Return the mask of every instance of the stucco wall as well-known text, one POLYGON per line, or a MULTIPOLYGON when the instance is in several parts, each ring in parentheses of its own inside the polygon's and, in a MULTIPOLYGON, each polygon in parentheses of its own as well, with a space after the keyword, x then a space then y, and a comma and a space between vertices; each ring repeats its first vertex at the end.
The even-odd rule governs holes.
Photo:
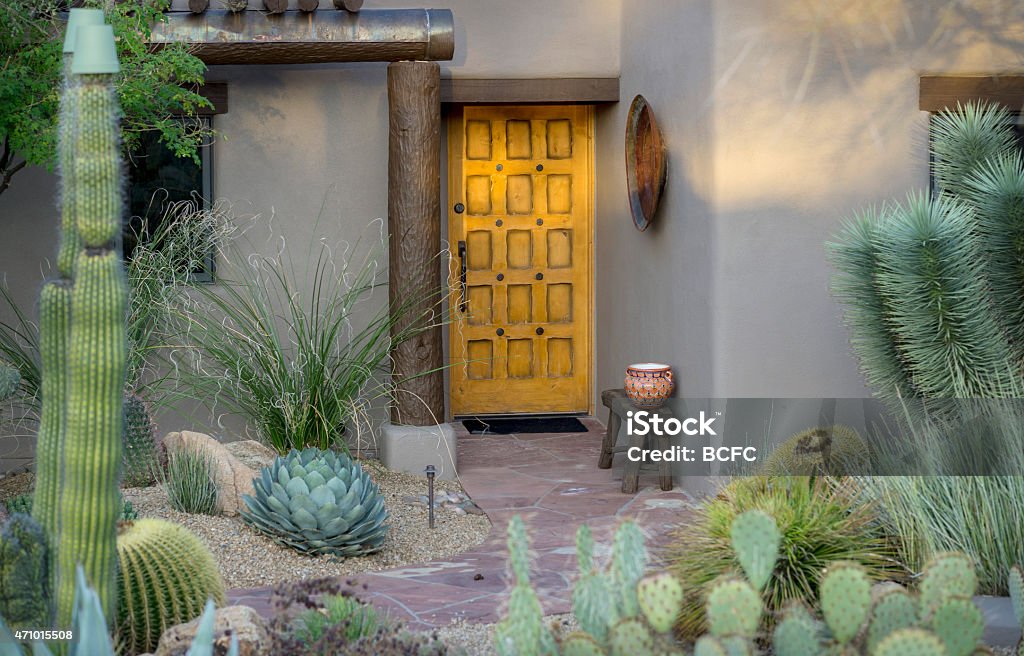
MULTIPOLYGON (((231 202, 236 215, 244 221, 258 214, 261 218, 250 226, 245 247, 266 254, 275 253, 284 237, 290 253, 300 262, 320 238, 333 245, 360 240, 362 251, 380 243, 380 219, 387 217, 387 121, 386 64, 380 63, 313 66, 212 67, 207 79, 229 82, 230 113, 215 118, 214 126, 223 136, 214 146, 214 194, 231 202)), ((619 0, 528 0, 516 3, 455 0, 443 4, 453 10, 456 22, 456 60, 443 63, 444 75, 472 77, 616 76, 618 71, 619 0)), ((32 169, 18 173, 9 191, 0 196, 0 220, 5 228, 0 236, 0 269, 7 277, 22 307, 33 308, 46 263, 56 244, 55 179, 44 171, 32 169)), ((370 1, 364 7, 423 7, 416 0, 370 1)), ((370 313, 387 299, 385 288, 366 309, 370 313)), ((164 428, 185 420, 173 417, 164 422, 164 428)), ((329 0, 322 3, 323 11, 334 11, 329 0)), ((0 308, 0 321, 8 318, 0 308)), ((437 218, 445 226, 446 215, 437 218)), ((237 423, 228 428, 237 433, 237 423)))
MULTIPOLYGON (((606 300, 599 308, 599 388, 617 384, 623 366, 636 359, 666 359, 679 368, 682 393, 693 396, 860 396, 866 393, 848 347, 838 305, 830 299, 823 244, 855 209, 894 198, 927 184, 926 115, 917 109, 917 80, 922 73, 1019 73, 1024 66, 1024 13, 1012 2, 935 3, 922 0, 851 3, 721 0, 713 2, 633 3, 623 7, 621 58, 624 102, 612 111, 616 141, 633 93, 644 93, 660 118, 671 156, 667 197, 658 218, 661 226, 648 235, 630 229, 620 157, 607 157, 603 174, 606 188, 599 200, 598 257, 616 264, 598 267, 598 289, 606 300), (685 26, 685 39, 666 26, 685 26)), ((604 145, 613 155, 619 144, 604 145)))

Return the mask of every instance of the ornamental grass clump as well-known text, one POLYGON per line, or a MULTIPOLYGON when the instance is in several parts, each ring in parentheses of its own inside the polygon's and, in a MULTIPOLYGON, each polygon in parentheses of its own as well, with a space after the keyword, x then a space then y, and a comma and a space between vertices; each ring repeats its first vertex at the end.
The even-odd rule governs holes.
POLYGON ((822 570, 834 562, 848 561, 860 564, 873 580, 900 579, 907 574, 895 559, 896 554, 879 527, 875 508, 859 501, 848 479, 793 477, 749 477, 735 480, 699 510, 693 522, 677 529, 665 555, 669 569, 685 585, 684 604, 676 626, 683 636, 694 639, 707 629, 703 603, 709 586, 719 577, 738 573, 741 566, 731 543, 731 527, 736 517, 749 510, 761 510, 775 520, 781 535, 779 555, 763 593, 767 622, 792 599, 816 604, 822 570))
POLYGON ((254 480, 254 496, 243 495, 245 507, 241 512, 242 517, 254 528, 282 545, 310 555, 331 555, 341 557, 364 555, 381 549, 388 531, 388 513, 378 486, 360 466, 344 454, 309 448, 302 451, 293 450, 285 457, 278 456, 272 465, 262 469, 259 477, 254 480))
POLYGON ((216 515, 220 512, 218 496, 219 492, 215 479, 215 463, 209 454, 197 450, 183 449, 169 454, 163 481, 163 486, 172 507, 178 511, 196 514, 216 515))
POLYGON ((182 298, 177 310, 177 329, 184 357, 179 359, 180 391, 245 418, 254 426, 258 437, 281 454, 308 448, 349 450, 344 433, 375 398, 388 398, 392 392, 386 376, 392 348, 437 324, 441 313, 422 309, 422 297, 412 297, 390 306, 385 302, 373 310, 373 292, 383 284, 376 258, 381 254, 373 248, 361 263, 347 259, 339 265, 326 244, 321 244, 317 253, 309 253, 300 269, 285 255, 251 256, 231 274, 223 267, 216 287, 198 287, 191 296, 182 298), (391 334, 396 323, 401 329, 391 334))

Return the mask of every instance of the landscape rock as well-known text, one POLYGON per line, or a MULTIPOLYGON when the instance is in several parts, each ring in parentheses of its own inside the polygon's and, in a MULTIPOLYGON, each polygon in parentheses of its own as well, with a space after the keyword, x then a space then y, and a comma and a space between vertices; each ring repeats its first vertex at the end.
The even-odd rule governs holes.
POLYGON ((219 492, 219 500, 221 512, 228 516, 236 515, 243 506, 242 495, 254 495, 253 480, 259 472, 249 467, 233 455, 224 444, 205 434, 187 431, 169 433, 164 439, 164 444, 169 455, 184 450, 196 451, 207 454, 215 464, 214 476, 219 492))
MULTIPOLYGON (((246 606, 230 606, 216 610, 213 649, 214 656, 222 656, 228 653, 232 635, 237 635, 239 643, 239 656, 270 656, 272 647, 271 636, 266 623, 253 608, 246 606)), ((172 627, 162 635, 154 656, 185 656, 198 629, 199 619, 172 627)))
POLYGON ((255 440, 242 440, 234 442, 226 443, 223 446, 235 457, 244 464, 250 468, 257 471, 272 464, 279 454, 273 449, 255 440))

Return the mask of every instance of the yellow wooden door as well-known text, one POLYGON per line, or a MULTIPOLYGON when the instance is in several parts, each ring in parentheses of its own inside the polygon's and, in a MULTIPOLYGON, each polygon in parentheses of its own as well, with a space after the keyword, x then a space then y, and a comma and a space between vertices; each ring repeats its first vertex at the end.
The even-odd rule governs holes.
POLYGON ((589 412, 591 375, 592 109, 587 106, 538 106, 506 107, 468 106, 453 116, 449 126, 449 240, 451 247, 451 304, 455 318, 450 329, 452 413, 458 415, 589 412))

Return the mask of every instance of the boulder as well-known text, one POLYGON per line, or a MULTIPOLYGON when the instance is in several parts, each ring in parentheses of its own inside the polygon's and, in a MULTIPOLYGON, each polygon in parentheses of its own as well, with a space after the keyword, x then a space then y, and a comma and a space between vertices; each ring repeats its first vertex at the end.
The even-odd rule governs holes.
MULTIPOLYGON (((232 635, 238 636, 239 656, 270 656, 272 647, 271 636, 266 622, 253 608, 246 606, 231 606, 215 610, 215 617, 213 651, 214 656, 222 656, 228 653, 232 635)), ((198 629, 199 619, 172 627, 161 636, 154 656, 185 656, 198 629)))
POLYGON ((240 508, 244 507, 241 496, 245 494, 252 495, 254 492, 252 480, 259 475, 257 471, 245 465, 222 444, 215 439, 205 434, 187 431, 168 433, 163 442, 169 455, 185 449, 207 454, 214 463, 214 478, 219 490, 219 500, 221 511, 224 515, 231 516, 237 515, 240 508))
POLYGON ((278 455, 275 450, 255 440, 243 440, 223 444, 230 453, 247 466, 257 471, 272 464, 278 455))

